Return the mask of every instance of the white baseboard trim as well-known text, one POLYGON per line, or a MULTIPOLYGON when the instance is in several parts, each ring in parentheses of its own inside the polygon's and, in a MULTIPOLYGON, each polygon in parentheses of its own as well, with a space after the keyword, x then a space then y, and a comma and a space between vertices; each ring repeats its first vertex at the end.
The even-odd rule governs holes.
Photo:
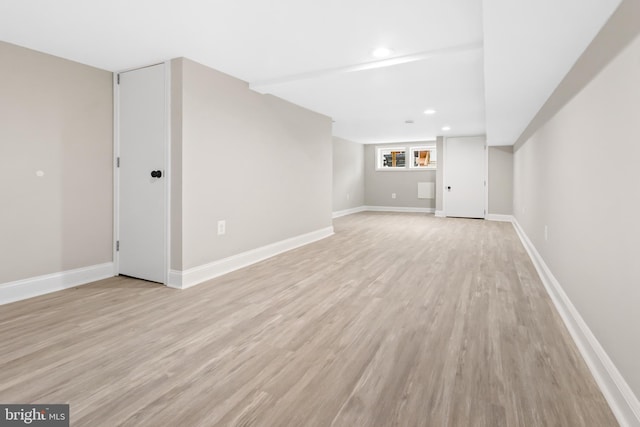
POLYGON ((0 305, 18 301, 66 289, 114 276, 115 274, 113 262, 101 264, 34 277, 6 283, 0 284, 0 305))
POLYGON ((447 216, 445 214, 444 211, 440 210, 436 210, 435 213, 435 217, 438 217, 443 218, 447 216))
POLYGON ((332 218, 336 218, 361 212, 366 211, 366 206, 359 206, 361 207, 352 208, 344 210, 336 211, 332 213, 332 218))
POLYGON ((589 328, 526 234, 515 217, 513 223, 515 229, 530 257, 547 291, 602 392, 621 426, 640 426, 640 402, 589 328))
POLYGON ((177 289, 185 289, 250 265, 282 253, 314 242, 330 236, 334 234, 333 227, 331 226, 261 247, 254 249, 213 262, 183 271, 171 270, 169 276, 169 282, 168 286, 177 289))
POLYGON ((377 206, 360 206, 360 207, 339 211, 333 212, 332 216, 334 219, 340 217, 356 213, 369 211, 370 212, 385 212, 418 213, 432 213, 437 212, 432 208, 408 207, 377 206))
POLYGON ((486 220, 502 222, 514 222, 514 216, 512 215, 492 214, 487 214, 485 218, 486 220))
POLYGON ((364 210, 368 211, 379 212, 398 212, 421 213, 434 213, 436 209, 432 208, 408 207, 402 207, 380 206, 364 206, 364 210))
POLYGON ((167 287, 177 289, 183 289, 183 276, 186 272, 187 271, 174 270, 170 270, 169 273, 168 278, 168 282, 166 285, 167 287))

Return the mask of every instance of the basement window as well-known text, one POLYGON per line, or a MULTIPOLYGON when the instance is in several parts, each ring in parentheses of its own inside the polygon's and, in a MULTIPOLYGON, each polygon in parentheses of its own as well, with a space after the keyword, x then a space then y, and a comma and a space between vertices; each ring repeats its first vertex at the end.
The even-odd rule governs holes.
POLYGON ((406 149, 403 147, 395 147, 391 148, 377 148, 377 169, 382 170, 393 170, 404 169, 406 166, 406 149))
POLYGON ((409 163, 410 168, 415 169, 436 169, 436 162, 437 158, 436 153, 436 147, 411 147, 410 152, 410 157, 411 161, 409 163))

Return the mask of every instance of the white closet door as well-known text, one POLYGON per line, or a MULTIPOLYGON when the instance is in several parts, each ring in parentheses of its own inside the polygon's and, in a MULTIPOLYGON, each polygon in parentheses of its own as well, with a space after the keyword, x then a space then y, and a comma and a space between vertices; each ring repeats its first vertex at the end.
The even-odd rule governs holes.
POLYGON ((444 194, 445 206, 445 215, 453 217, 485 218, 485 137, 446 138, 444 174, 445 188, 444 194))
POLYGON ((119 155, 120 159, 119 178, 119 273, 125 275, 161 283, 165 283, 166 225, 165 161, 167 106, 165 80, 165 65, 161 64, 119 74, 118 88, 119 94, 119 155))

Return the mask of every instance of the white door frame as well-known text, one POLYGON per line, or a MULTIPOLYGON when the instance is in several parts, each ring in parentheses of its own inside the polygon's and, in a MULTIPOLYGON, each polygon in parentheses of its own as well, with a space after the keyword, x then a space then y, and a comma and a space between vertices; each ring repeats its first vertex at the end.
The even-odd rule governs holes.
POLYGON ((436 166, 442 168, 442 181, 441 185, 442 197, 442 205, 441 209, 442 209, 441 213, 442 217, 446 217, 446 169, 446 150, 448 137, 443 137, 442 148, 442 162, 436 166))
POLYGON ((445 218, 447 213, 446 204, 446 182, 447 178, 446 173, 447 151, 447 143, 448 139, 470 137, 480 137, 485 138, 484 163, 484 204, 484 210, 485 214, 484 219, 486 219, 488 215, 488 188, 489 184, 488 179, 488 147, 485 135, 470 135, 468 136, 457 136, 443 137, 443 150, 442 156, 443 160, 442 183, 441 190, 443 195, 442 200, 442 214, 445 218))
POLYGON ((484 195, 485 205, 484 209, 485 213, 484 218, 482 218, 486 220, 489 214, 489 205, 488 196, 489 180, 488 176, 489 172, 488 166, 489 166, 488 160, 489 154, 488 156, 489 148, 486 137, 485 135, 484 154, 484 184, 485 182, 484 189, 484 195))
MULTIPOLYGON (((148 65, 153 66, 163 64, 165 68, 165 127, 164 150, 164 177, 163 181, 165 198, 164 215, 164 270, 163 274, 164 278, 163 284, 168 286, 169 280, 171 245, 171 235, 170 231, 171 213, 171 141, 171 61, 148 65)), ((120 125, 119 121, 120 97, 118 79, 118 74, 148 67, 137 67, 113 73, 113 98, 114 102, 113 121, 113 178, 114 198, 113 246, 114 275, 119 275, 119 254, 117 246, 119 239, 120 220, 119 216, 120 200, 120 180, 118 162, 120 154, 120 142, 119 137, 120 125)))

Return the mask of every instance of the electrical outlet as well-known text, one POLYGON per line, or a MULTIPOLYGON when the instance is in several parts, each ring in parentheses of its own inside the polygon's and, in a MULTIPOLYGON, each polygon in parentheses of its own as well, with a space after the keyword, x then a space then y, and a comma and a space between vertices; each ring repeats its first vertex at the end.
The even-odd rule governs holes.
POLYGON ((392 199, 396 199, 396 193, 392 193, 391 196, 392 199))
POLYGON ((224 220, 219 220, 217 224, 217 229, 218 235, 224 235, 226 232, 226 221, 224 220))
POLYGON ((348 192, 346 195, 347 200, 350 200, 350 195, 348 192))

